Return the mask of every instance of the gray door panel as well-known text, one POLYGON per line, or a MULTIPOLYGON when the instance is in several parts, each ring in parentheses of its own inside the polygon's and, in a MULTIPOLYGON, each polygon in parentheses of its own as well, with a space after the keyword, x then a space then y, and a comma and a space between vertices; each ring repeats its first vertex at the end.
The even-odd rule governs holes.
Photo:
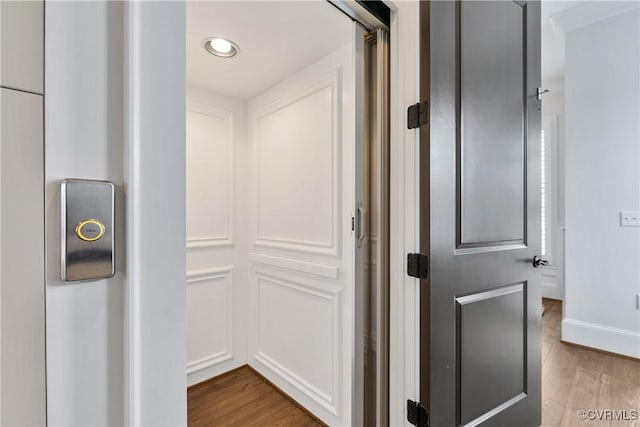
POLYGON ((480 246, 505 242, 523 243, 524 237, 524 150, 527 136, 524 131, 525 57, 526 49, 522 41, 526 39, 524 16, 526 8, 512 2, 465 2, 458 5, 458 91, 456 108, 459 112, 459 122, 456 128, 456 142, 459 159, 460 198, 457 205, 460 227, 458 239, 459 247, 480 246))
POLYGON ((429 3, 430 47, 428 81, 430 93, 430 125, 422 147, 429 147, 429 190, 425 193, 429 199, 428 219, 430 252, 430 277, 423 291, 427 293, 428 331, 422 338, 429 340, 429 358, 423 359, 422 380, 429 383, 429 401, 422 404, 429 407, 431 426, 538 426, 540 422, 540 273, 532 265, 533 256, 539 253, 540 240, 539 189, 540 103, 536 96, 540 81, 540 2, 433 1, 429 3))

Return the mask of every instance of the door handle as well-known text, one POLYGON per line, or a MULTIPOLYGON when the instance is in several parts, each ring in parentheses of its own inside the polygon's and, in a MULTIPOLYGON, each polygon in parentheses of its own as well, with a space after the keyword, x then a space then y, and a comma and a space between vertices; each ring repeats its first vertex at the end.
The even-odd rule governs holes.
POLYGON ((549 261, 548 260, 539 258, 537 255, 535 255, 532 262, 533 266, 537 268, 538 267, 541 265, 543 266, 547 266, 549 263, 549 261))
POLYGON ((356 228, 357 226, 357 247, 362 247, 363 242, 366 235, 365 232, 365 223, 364 225, 365 210, 362 202, 360 202, 357 209, 356 228))

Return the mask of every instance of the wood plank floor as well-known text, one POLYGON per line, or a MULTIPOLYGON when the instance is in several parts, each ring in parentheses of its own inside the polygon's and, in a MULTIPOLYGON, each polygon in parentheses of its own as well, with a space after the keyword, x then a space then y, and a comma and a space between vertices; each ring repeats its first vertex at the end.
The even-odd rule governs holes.
POLYGON ((544 303, 546 310, 543 319, 542 356, 542 426, 586 426, 595 427, 640 426, 640 421, 579 421, 577 414, 578 410, 600 409, 625 410, 629 413, 632 409, 640 412, 640 361, 562 343, 560 339, 562 312, 562 302, 544 299, 544 303))
POLYGON ((311 426, 325 426, 273 386, 261 376, 246 366, 188 388, 188 426, 298 426, 302 427, 311 426))
MULTIPOLYGON (((542 426, 572 426, 609 427, 627 426, 640 427, 640 421, 580 421, 576 413, 583 409, 640 411, 640 361, 562 343, 560 337, 562 306, 560 301, 544 300, 545 312, 543 319, 542 358, 542 426)), ((250 368, 244 367, 188 388, 188 425, 195 426, 324 426, 321 422, 311 416, 250 368)))

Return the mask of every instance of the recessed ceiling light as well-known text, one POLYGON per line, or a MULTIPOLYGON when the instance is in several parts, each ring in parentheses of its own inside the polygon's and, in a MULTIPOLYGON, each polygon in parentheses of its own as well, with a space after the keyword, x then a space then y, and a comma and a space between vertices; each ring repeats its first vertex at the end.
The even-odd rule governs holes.
POLYGON ((239 50, 238 46, 233 42, 227 39, 219 37, 215 37, 211 38, 205 39, 203 44, 206 51, 216 56, 225 58, 229 58, 234 56, 238 54, 239 50))

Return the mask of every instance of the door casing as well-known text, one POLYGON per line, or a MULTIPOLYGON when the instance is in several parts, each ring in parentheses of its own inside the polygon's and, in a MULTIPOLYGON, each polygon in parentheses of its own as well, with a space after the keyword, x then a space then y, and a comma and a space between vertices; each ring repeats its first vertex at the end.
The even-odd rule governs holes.
MULTIPOLYGON (((127 221, 126 242, 128 250, 125 314, 125 423, 133 426, 156 421, 186 423, 185 378, 166 372, 184 372, 185 358, 181 351, 158 352, 162 342, 184 340, 184 330, 175 319, 184 319, 184 304, 175 304, 185 297, 169 292, 176 277, 184 275, 183 255, 170 249, 185 239, 182 232, 170 231, 171 237, 161 245, 153 245, 146 236, 153 235, 159 224, 175 222, 158 213, 155 206, 181 204, 184 199, 184 154, 171 149, 175 132, 163 132, 155 127, 157 123, 171 123, 184 107, 184 92, 171 82, 185 78, 179 60, 184 54, 184 3, 150 4, 131 2, 125 6, 126 33, 125 38, 126 56, 125 78, 127 83, 125 156, 127 221), (173 275, 159 275, 152 272, 155 265, 172 265, 177 269, 173 275), (159 183, 166 187, 161 200, 153 194, 153 187, 159 183), (162 53, 146 49, 147 43, 163 44, 162 53), (163 316, 153 307, 170 307, 171 316, 163 316), (142 167, 148 163, 163 164, 162 168, 142 167), (164 77, 157 79, 157 69, 163 69, 164 77), (163 337, 153 334, 158 330, 165 330, 163 337), (179 406, 174 403, 183 399, 179 406)), ((417 399, 417 343, 418 283, 404 274, 405 253, 416 251, 419 245, 416 236, 418 211, 417 158, 417 132, 406 129, 405 107, 418 100, 418 27, 417 2, 387 2, 391 9, 391 75, 399 76, 391 82, 390 122, 392 142, 390 156, 390 254, 390 373, 390 425, 406 425, 406 398, 417 399)))

